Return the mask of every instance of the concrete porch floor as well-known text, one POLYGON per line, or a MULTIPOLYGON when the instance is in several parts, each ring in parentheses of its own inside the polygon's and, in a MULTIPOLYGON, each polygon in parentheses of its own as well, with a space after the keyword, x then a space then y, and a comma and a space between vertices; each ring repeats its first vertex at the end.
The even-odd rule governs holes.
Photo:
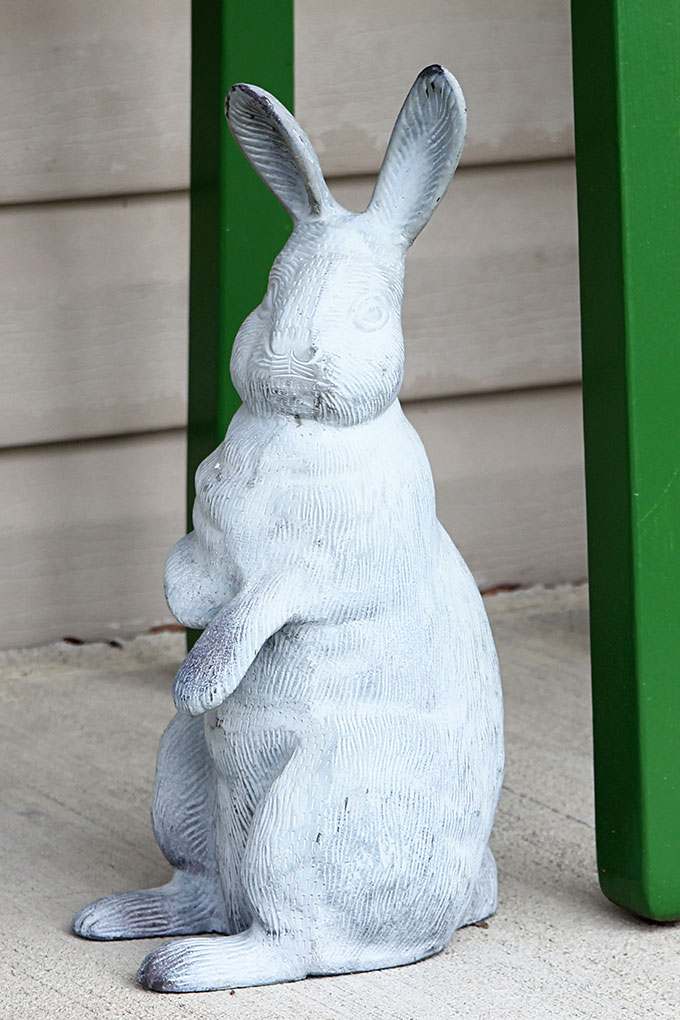
POLYGON ((105 644, 67 645, 1 653, 0 659, 1 733, 0 845, 4 854, 0 887, 0 1017, 25 1020, 105 1020, 232 1017, 236 1020, 427 1020, 458 1017, 512 1020, 591 1018, 674 1018, 680 1015, 680 925, 650 925, 619 910, 600 896, 595 876, 586 600, 584 588, 495 595, 487 599, 502 665, 506 705, 507 776, 492 841, 500 871, 500 907, 488 925, 461 930, 440 956, 406 968, 236 991, 170 997, 142 990, 133 979, 140 960, 159 940, 108 944, 82 941, 69 934, 70 917, 86 902, 107 892, 161 884, 169 870, 156 846, 148 818, 157 742, 171 713, 171 680, 183 651, 183 636, 169 633, 140 637, 117 648, 105 644))

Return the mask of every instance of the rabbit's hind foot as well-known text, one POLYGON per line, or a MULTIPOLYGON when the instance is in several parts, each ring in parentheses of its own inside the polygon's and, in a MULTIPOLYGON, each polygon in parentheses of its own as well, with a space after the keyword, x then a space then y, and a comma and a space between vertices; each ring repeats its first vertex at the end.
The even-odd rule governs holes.
POLYGON ((73 933, 85 938, 97 940, 131 939, 186 934, 196 934, 223 930, 206 901, 206 894, 192 884, 178 883, 176 877, 168 884, 160 887, 110 895, 92 902, 77 914, 73 922, 73 933))
POLYGON ((230 989, 299 980, 308 975, 307 956, 293 936, 268 936, 259 926, 254 926, 237 935, 185 939, 169 943, 154 950, 144 959, 137 974, 138 981, 146 988, 162 992, 189 992, 230 989))

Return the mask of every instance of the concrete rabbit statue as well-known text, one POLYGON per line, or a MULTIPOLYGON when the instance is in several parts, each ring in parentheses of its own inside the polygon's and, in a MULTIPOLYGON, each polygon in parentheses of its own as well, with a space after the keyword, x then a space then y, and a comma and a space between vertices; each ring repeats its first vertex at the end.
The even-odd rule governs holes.
POLYGON ((496 868, 487 844, 503 776, 502 707, 497 659, 482 600, 464 561, 437 520, 431 470, 421 442, 403 414, 397 398, 403 375, 403 340, 400 320, 405 254, 447 189, 463 147, 466 118, 462 91, 450 72, 435 64, 420 73, 398 117, 369 206, 361 215, 346 211, 330 195, 311 144, 294 118, 274 97, 254 86, 238 84, 227 95, 227 121, 246 157, 293 217, 295 230, 274 264, 265 298, 241 326, 232 351, 231 374, 243 402, 221 445, 197 470, 194 530, 173 547, 166 564, 167 603, 182 624, 206 629, 178 671, 173 692, 178 713, 161 738, 152 813, 156 837, 175 874, 165 887, 107 896, 82 910, 73 923, 76 933, 95 940, 190 935, 152 950, 137 975, 147 988, 176 992, 239 987, 411 963, 442 950, 456 929, 496 910, 496 868))

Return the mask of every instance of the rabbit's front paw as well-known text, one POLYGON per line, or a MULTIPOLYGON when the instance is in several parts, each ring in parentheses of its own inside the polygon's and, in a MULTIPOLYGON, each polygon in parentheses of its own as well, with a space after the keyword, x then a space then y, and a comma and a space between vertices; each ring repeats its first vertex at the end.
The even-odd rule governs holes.
POLYGON ((229 697, 230 690, 213 675, 197 668, 194 663, 185 660, 175 679, 173 694, 174 702, 177 709, 190 715, 196 716, 218 707, 229 697))

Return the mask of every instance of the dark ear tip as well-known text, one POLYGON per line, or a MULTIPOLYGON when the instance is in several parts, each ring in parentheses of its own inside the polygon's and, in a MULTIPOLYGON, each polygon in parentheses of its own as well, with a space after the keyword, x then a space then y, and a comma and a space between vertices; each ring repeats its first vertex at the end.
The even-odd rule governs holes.
POLYGON ((229 89, 224 100, 224 115, 228 120, 229 112, 233 99, 241 93, 253 102, 257 104, 266 114, 276 120, 279 119, 273 107, 265 95, 251 85, 247 85, 243 82, 238 82, 229 89))
POLYGON ((238 84, 234 84, 228 91, 225 98, 225 116, 228 117, 229 115, 230 105, 235 93, 242 87, 238 84))
POLYGON ((465 100, 459 83, 450 71, 442 65, 432 64, 422 70, 414 83, 414 89, 421 91, 416 87, 422 82, 426 96, 433 96, 438 93, 448 96, 454 106, 465 113, 465 100))
POLYGON ((423 69, 418 76, 419 79, 445 75, 446 72, 443 66, 438 64, 432 64, 423 69))
POLYGON ((232 101, 237 94, 241 93, 249 97, 265 108, 269 105, 264 98, 258 91, 251 86, 245 83, 235 83, 229 90, 225 98, 225 115, 228 119, 232 101))

